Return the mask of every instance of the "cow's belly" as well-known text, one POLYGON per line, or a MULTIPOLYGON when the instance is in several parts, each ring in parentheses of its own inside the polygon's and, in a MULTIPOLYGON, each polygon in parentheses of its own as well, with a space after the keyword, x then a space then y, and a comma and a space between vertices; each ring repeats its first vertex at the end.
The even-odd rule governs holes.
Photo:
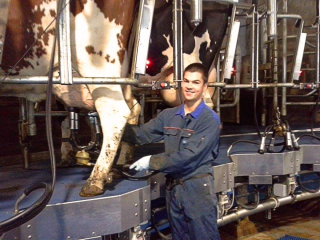
POLYGON ((46 99, 46 85, 38 85, 28 84, 20 85, 6 84, 2 84, 0 87, 0 95, 3 96, 12 96, 26 98, 28 101, 37 102, 41 101, 46 99))

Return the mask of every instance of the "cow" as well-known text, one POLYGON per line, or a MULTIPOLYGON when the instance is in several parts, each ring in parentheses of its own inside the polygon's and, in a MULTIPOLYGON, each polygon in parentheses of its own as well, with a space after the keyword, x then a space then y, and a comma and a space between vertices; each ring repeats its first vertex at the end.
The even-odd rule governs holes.
MULTIPOLYGON (((183 58, 184 68, 190 64, 196 62, 202 63, 209 69, 209 77, 208 82, 215 82, 217 73, 215 67, 217 60, 217 54, 219 51, 226 32, 228 21, 228 17, 231 13, 231 4, 214 2, 208 3, 204 3, 203 19, 202 23, 197 26, 192 25, 190 21, 190 3, 184 0, 183 5, 183 58)), ((152 28, 148 59, 150 63, 148 66, 146 76, 140 77, 140 81, 148 82, 160 80, 164 80, 173 81, 173 45, 172 22, 172 1, 156 1, 156 3, 152 28)), ((161 90, 160 95, 169 106, 176 106, 182 103, 183 100, 177 90, 172 89, 168 90, 161 90)), ((206 104, 212 108, 214 104, 212 98, 214 92, 214 88, 208 88, 204 96, 206 104)))
MULTIPOLYGON (((128 51, 128 44, 137 3, 133 0, 76 0, 70 2, 71 12, 71 41, 72 67, 79 76, 86 77, 124 77, 128 76, 130 57, 128 51)), ((65 105, 85 109, 89 111, 96 110, 99 114, 103 135, 101 151, 93 170, 86 184, 81 191, 80 196, 95 196, 103 193, 113 161, 116 155, 126 123, 137 124, 140 107, 137 101, 133 96, 130 86, 110 85, 74 85, 68 86, 54 85, 54 93, 65 105)), ((15 75, 39 76, 48 75, 49 62, 55 31, 55 26, 49 27, 45 33, 45 28, 57 14, 55 0, 11 0, 5 41, 3 59, 1 67, 5 73, 10 72, 15 75), (22 56, 35 40, 37 42, 28 54, 22 56), (12 72, 11 67, 23 56, 22 59, 12 72), (39 34, 44 36, 38 39, 39 34)), ((227 17, 230 11, 229 5, 213 4, 218 7, 210 12, 204 12, 204 22, 194 29, 188 23, 184 25, 185 36, 184 43, 185 66, 193 62, 201 62, 210 67, 221 44, 227 25, 227 17), (212 24, 210 22, 217 22, 219 26, 212 24)), ((147 78, 153 78, 161 75, 166 68, 172 64, 172 18, 171 1, 156 1, 155 17, 153 23, 149 57, 153 64, 148 70, 147 78)), ((37 102, 45 99, 46 85, 2 85, 0 89, 0 95, 25 97, 29 101, 37 102)), ((64 142, 62 148, 64 155, 72 148, 64 142)), ((68 127, 65 121, 62 126, 68 131, 68 127)))
MULTIPOLYGON (((136 0, 108 0, 94 1, 78 0, 70 2, 71 18, 71 40, 72 68, 83 77, 127 77, 129 58, 127 48, 133 22, 135 16, 136 0)), ((80 196, 94 196, 103 193, 105 182, 117 151, 125 124, 131 119, 134 123, 135 116, 139 115, 139 105, 132 96, 130 86, 110 85, 78 85, 66 86, 54 85, 54 94, 67 105, 91 111, 96 109, 100 118, 103 135, 101 151, 94 168, 86 184, 81 191, 80 196)), ((12 0, 9 7, 8 19, 2 64, 1 68, 5 73, 10 71, 11 69, 36 39, 36 44, 23 58, 11 73, 16 75, 43 76, 48 74, 49 62, 55 31, 54 24, 44 33, 45 29, 57 14, 56 7, 57 1, 21 0, 12 0), (37 39, 40 34, 42 38, 37 39)), ((46 85, 2 85, 0 92, 1 96, 15 96, 24 97, 29 101, 37 102, 45 99, 46 85)))

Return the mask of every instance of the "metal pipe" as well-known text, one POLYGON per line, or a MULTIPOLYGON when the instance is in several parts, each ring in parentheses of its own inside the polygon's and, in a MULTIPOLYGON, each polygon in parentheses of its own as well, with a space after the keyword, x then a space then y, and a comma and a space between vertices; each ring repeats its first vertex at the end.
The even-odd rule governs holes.
MULTIPOLYGON (((282 19, 302 19, 302 16, 297 14, 281 14, 277 14, 277 18, 282 19)), ((283 7, 283 11, 284 10, 288 8, 284 6, 283 7)), ((286 12, 284 11, 285 12, 283 13, 287 13, 287 10, 286 11, 286 12)), ((288 5, 286 4, 288 3, 284 4, 284 5, 288 5)))
POLYGON ((202 8, 203 10, 202 4, 202 0, 191 0, 191 22, 196 26, 198 26, 202 21, 202 8))
POLYGON ((320 18, 320 9, 319 11, 320 4, 320 0, 317 0, 317 7, 316 24, 317 28, 316 37, 316 77, 315 82, 317 86, 318 87, 319 87, 320 75, 320 18))
POLYGON ((139 32, 138 30, 141 29, 142 19, 142 13, 144 4, 144 0, 142 0, 140 1, 139 10, 137 24, 137 32, 136 30, 135 37, 135 43, 133 47, 133 54, 131 68, 131 73, 130 77, 132 78, 136 78, 135 73, 137 60, 138 50, 138 46, 137 42, 139 41, 139 32))
MULTIPOLYGON (((138 80, 133 78, 129 78, 109 77, 74 77, 73 80, 73 84, 114 84, 129 85, 133 85, 138 86, 139 84, 138 80)), ((47 84, 48 80, 48 76, 10 76, 4 77, 6 76, 0 76, 0 82, 2 82, 2 84, 47 84)), ((54 77, 53 80, 53 84, 60 84, 60 78, 58 77, 54 77)))
MULTIPOLYGON (((55 117, 65 117, 69 116, 69 113, 66 111, 52 111, 50 116, 55 117)), ((45 116, 45 111, 38 111, 34 113, 34 116, 37 117, 41 117, 45 116)), ((83 113, 82 112, 78 114, 81 116, 86 116, 89 114, 83 113)))
POLYGON ((307 106, 316 105, 316 102, 287 102, 286 105, 292 105, 290 106, 296 105, 307 106))
POLYGON ((220 227, 237 220, 257 213, 271 209, 275 209, 276 208, 287 204, 291 204, 296 202, 314 198, 319 197, 320 197, 320 191, 316 192, 318 193, 303 193, 293 196, 289 196, 281 198, 275 198, 269 199, 262 203, 257 206, 257 208, 251 210, 243 209, 239 210, 235 213, 233 213, 223 217, 222 219, 218 219, 217 223, 218 223, 219 228, 220 227))
POLYGON ((174 80, 176 84, 176 86, 179 90, 181 87, 181 82, 183 75, 184 66, 183 61, 183 31, 182 22, 183 24, 182 15, 183 10, 182 5, 182 0, 174 0, 173 3, 173 40, 174 62, 174 80))
MULTIPOLYGON (((287 37, 287 20, 285 17, 283 20, 282 43, 283 44, 282 49, 282 82, 285 83, 287 82, 287 37)), ((286 93, 287 95, 286 89, 284 86, 282 89, 281 108, 281 114, 282 116, 286 116, 287 115, 286 100, 286 93)), ((283 0, 283 12, 286 13, 288 12, 287 0, 283 0)))
MULTIPOLYGON (((216 89, 217 93, 216 98, 217 99, 216 106, 216 113, 217 113, 219 117, 220 115, 220 89, 217 85, 216 89)), ((220 75, 220 59, 221 55, 219 53, 218 57, 217 66, 216 83, 219 84, 221 82, 220 75)), ((210 84, 211 83, 208 83, 208 88, 210 84)), ((223 83, 223 84, 227 85, 224 83, 223 83)))
POLYGON ((26 142, 27 132, 27 124, 26 126, 27 120, 27 112, 26 99, 24 98, 19 98, 19 143, 21 148, 24 167, 26 169, 30 168, 29 167, 29 154, 28 143, 26 142))
POLYGON ((277 34, 277 7, 276 0, 268 0, 267 3, 267 7, 268 15, 267 20, 268 18, 268 35, 272 38, 276 36, 277 34))
POLYGON ((34 112, 34 102, 27 101, 29 102, 27 102, 28 110, 28 136, 36 136, 37 131, 36 126, 34 112))
POLYGON ((70 28, 70 4, 69 0, 63 0, 63 5, 65 5, 65 7, 60 15, 58 29, 59 29, 58 33, 59 59, 59 66, 61 79, 61 84, 67 85, 71 85, 73 77, 72 74, 71 52, 70 28))

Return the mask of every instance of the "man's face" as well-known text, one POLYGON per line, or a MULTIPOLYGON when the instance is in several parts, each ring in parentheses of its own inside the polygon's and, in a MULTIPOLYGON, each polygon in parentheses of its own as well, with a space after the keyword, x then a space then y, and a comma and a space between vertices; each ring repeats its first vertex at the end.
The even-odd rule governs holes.
POLYGON ((201 101, 203 92, 207 89, 207 84, 204 84, 203 77, 202 79, 202 74, 198 72, 188 72, 188 71, 184 73, 184 76, 181 87, 182 87, 182 92, 185 100, 190 102, 194 102, 201 101))

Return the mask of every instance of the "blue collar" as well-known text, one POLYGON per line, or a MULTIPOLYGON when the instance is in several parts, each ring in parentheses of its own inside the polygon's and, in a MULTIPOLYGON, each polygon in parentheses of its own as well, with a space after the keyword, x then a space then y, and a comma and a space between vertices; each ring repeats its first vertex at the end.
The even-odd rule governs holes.
MULTIPOLYGON (((192 113, 189 114, 195 119, 199 117, 202 111, 205 107, 206 106, 203 100, 202 100, 200 104, 197 107, 192 113)), ((185 117, 184 104, 182 104, 179 108, 177 112, 176 111, 175 115, 182 115, 180 116, 185 117)))

